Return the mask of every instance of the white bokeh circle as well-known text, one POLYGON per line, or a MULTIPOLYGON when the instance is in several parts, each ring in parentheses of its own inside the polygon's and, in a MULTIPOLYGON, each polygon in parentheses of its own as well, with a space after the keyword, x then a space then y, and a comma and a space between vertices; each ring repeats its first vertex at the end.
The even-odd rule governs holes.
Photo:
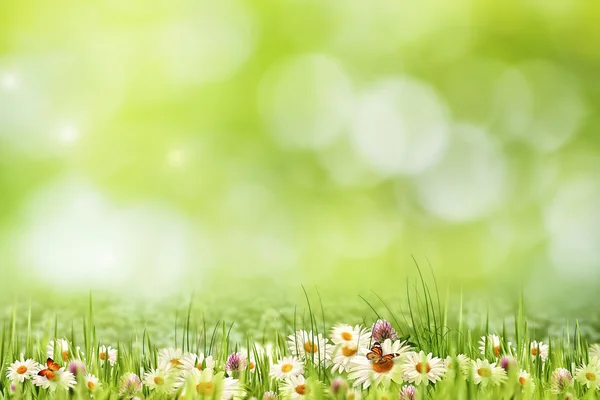
POLYGON ((373 169, 384 176, 398 174, 415 174, 421 172, 436 162, 444 150, 447 143, 449 130, 449 119, 445 104, 431 87, 415 79, 407 77, 399 77, 380 81, 365 89, 356 105, 355 116, 350 134, 353 147, 362 160, 373 169))

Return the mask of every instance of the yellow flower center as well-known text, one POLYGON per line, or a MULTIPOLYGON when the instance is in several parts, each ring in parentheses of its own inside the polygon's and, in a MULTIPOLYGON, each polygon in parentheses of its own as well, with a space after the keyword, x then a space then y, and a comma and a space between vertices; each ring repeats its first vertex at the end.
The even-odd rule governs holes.
POLYGON ((66 350, 62 352, 62 355, 63 361, 67 362, 66 361, 68 360, 69 352, 66 350))
POLYGON ((182 365, 182 363, 179 358, 174 358, 170 360, 170 364, 175 367, 176 366, 182 365))
POLYGON ((197 368, 198 370, 202 370, 203 369, 202 364, 203 363, 198 363, 197 368))
POLYGON ((533 356, 537 356, 538 354, 538 349, 539 348, 535 347, 531 349, 531 353, 533 356))
POLYGON ((483 368, 478 369, 477 372, 479 376, 487 378, 491 376, 492 374, 492 372, 490 368, 483 367, 483 368))
POLYGON ((595 381, 596 379, 596 374, 595 374, 591 372, 587 372, 585 376, 588 381, 595 381))
POLYGON ((90 381, 87 382, 87 387, 91 390, 93 391, 94 390, 96 386, 94 382, 90 381))
POLYGON ((386 396, 383 396, 382 395, 381 400, 388 400, 390 399, 386 396))
POLYGON ((355 394, 352 392, 351 392, 347 394, 346 397, 347 400, 353 400, 355 398, 355 394))
POLYGON ((305 352, 308 353, 316 353, 318 350, 317 344, 310 342, 305 342, 304 347, 305 352))
POLYGON ((429 373, 431 370, 429 363, 425 362, 421 362, 415 365, 415 367, 418 373, 429 373))
POLYGON ((155 376, 153 380, 156 385, 163 385, 165 383, 164 378, 157 376, 156 378, 155 376))
POLYGON ((394 364, 393 360, 389 359, 391 360, 386 360, 379 362, 374 362, 372 367, 375 372, 380 373, 385 373, 389 371, 393 368, 394 364))
POLYGON ((500 352, 500 346, 496 346, 492 349, 494 350, 494 354, 497 358, 499 356, 500 352))
POLYGON ((353 339, 353 337, 352 333, 348 332, 343 332, 341 335, 342 339, 346 341, 349 341, 353 339))
POLYGON ((99 359, 105 361, 107 357, 107 356, 106 352, 101 352, 99 355, 99 359))
POLYGON ((252 370, 256 367, 255 366, 254 362, 250 361, 249 364, 249 369, 252 370))
POLYGON ((197 392, 201 395, 204 396, 208 396, 212 395, 213 389, 214 387, 212 382, 200 382, 196 387, 197 392))
POLYGON ((525 385, 527 382, 527 378, 523 377, 519 377, 519 382, 521 385, 525 385))
POLYGON ((342 353, 345 357, 349 357, 353 356, 357 353, 357 349, 346 346, 343 346, 342 349, 342 353))
POLYGON ((22 365, 18 367, 16 371, 18 374, 22 374, 26 373, 28 369, 27 368, 26 366, 22 365))
POLYGON ((283 366, 282 364, 281 371, 284 373, 290 373, 288 372, 292 371, 293 367, 291 364, 284 364, 283 366))
POLYGON ((308 390, 308 389, 305 384, 301 384, 295 387, 296 394, 297 393, 301 395, 305 395, 305 394, 308 390))

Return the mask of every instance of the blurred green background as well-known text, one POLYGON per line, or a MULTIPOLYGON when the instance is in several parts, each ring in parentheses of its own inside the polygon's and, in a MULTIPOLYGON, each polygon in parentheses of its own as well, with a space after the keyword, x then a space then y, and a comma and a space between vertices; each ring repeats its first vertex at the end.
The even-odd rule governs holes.
POLYGON ((300 285, 319 288, 323 295, 343 300, 371 290, 392 294, 405 291, 405 279, 416 275, 412 254, 427 272, 430 264, 440 286, 475 294, 514 293, 523 288, 534 297, 591 304, 600 280, 600 82, 600 6, 594 1, 330 1, 316 2, 294 1, 44 1, 0 1, 0 290, 5 298, 24 293, 108 292, 114 297, 162 298, 189 293, 226 293, 272 299, 300 294, 300 285))

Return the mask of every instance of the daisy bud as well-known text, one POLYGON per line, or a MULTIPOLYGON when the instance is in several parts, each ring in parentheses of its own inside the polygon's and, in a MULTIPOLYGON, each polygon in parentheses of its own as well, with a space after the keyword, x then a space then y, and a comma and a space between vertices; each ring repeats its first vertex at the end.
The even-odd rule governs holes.
POLYGON ((15 383, 11 383, 10 386, 10 390, 11 394, 14 394, 16 390, 16 386, 15 383))
POLYGON ((515 358, 508 356, 503 356, 500 361, 500 365, 504 370, 508 372, 509 369, 517 366, 517 362, 515 358))
POLYGON ((412 385, 406 385, 404 386, 403 386, 400 392, 399 397, 400 400, 414 400, 416 397, 416 388, 412 385))
POLYGON ((385 320, 379 320, 373 324, 372 329, 372 337, 375 341, 382 342, 388 339, 394 340, 398 339, 398 335, 389 322, 385 320))
POLYGON ((229 356, 226 365, 226 371, 242 371, 246 369, 247 363, 246 357, 243 353, 239 352, 238 353, 234 353, 229 356))
POLYGON ((126 373, 121 377, 120 384, 120 396, 130 398, 134 396, 134 394, 141 390, 142 384, 140 378, 134 373, 126 373))
POLYGON ((572 386, 573 382, 573 378, 571 374, 567 369, 563 368, 558 368, 552 373, 551 380, 551 389, 552 393, 557 394, 563 393, 568 387, 572 386))
POLYGON ((72 374, 76 376, 79 374, 85 375, 86 371, 86 367, 84 363, 82 361, 78 360, 74 360, 69 364, 68 369, 72 374))
POLYGON ((342 393, 345 393, 348 389, 348 385, 346 381, 342 378, 340 377, 336 377, 331 383, 331 392, 333 396, 337 396, 342 393))
POLYGON ((277 400, 278 397, 277 393, 276 393, 272 391, 266 391, 263 396, 263 400, 277 400))

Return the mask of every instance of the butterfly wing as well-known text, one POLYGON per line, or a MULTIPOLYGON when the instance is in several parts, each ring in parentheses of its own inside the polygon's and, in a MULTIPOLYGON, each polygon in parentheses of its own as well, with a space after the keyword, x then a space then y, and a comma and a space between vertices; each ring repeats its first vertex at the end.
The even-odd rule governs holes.
POLYGON ((376 361, 380 359, 383 353, 382 347, 380 343, 379 342, 375 342, 372 346, 370 352, 366 354, 367 359, 371 360, 372 361, 376 361))
POLYGON ((384 355, 377 361, 375 362, 380 363, 382 363, 380 364, 386 363, 393 360, 393 359, 399 355, 400 354, 395 353, 391 353, 389 354, 384 355))
POLYGON ((47 370, 52 371, 57 371, 61 368, 60 367, 52 358, 48 358, 46 362, 47 370))

